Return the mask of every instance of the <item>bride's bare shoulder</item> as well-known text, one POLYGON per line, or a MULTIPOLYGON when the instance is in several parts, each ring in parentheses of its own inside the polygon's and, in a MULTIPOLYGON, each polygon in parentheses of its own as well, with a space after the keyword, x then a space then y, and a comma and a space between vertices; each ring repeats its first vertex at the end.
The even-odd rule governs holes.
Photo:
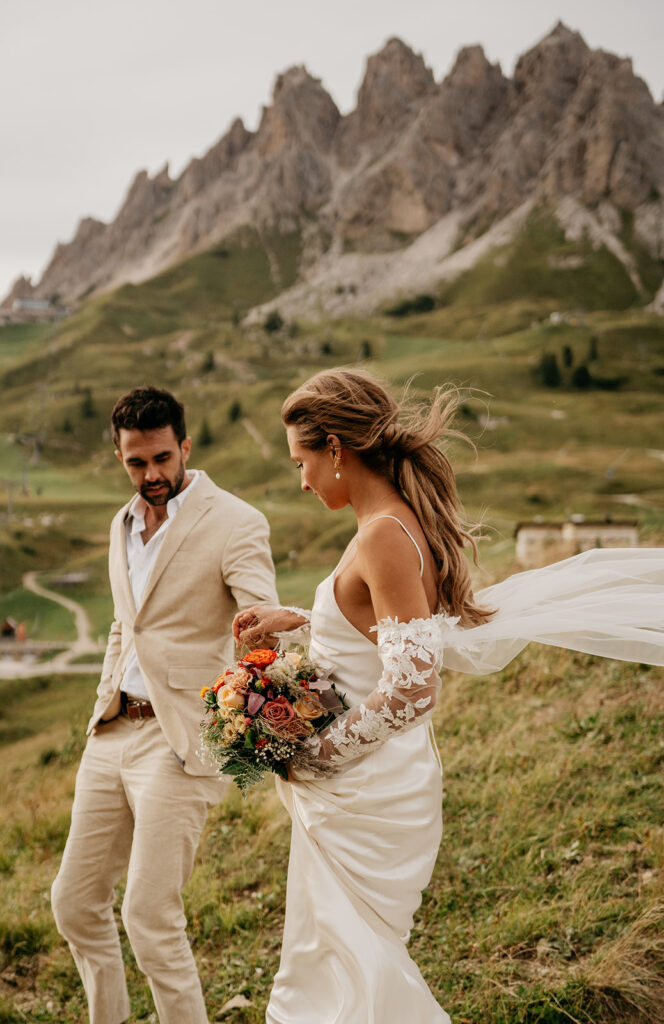
POLYGON ((421 530, 412 512, 406 517, 400 508, 392 514, 375 518, 360 528, 357 536, 358 554, 364 563, 379 563, 385 568, 398 566, 402 570, 412 562, 419 568, 419 558, 421 530))

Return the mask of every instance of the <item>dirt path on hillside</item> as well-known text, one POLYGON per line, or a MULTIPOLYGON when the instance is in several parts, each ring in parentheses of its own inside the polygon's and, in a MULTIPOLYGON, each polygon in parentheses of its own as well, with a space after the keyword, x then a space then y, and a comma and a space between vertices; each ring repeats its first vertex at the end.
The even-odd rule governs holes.
POLYGON ((93 653, 98 650, 97 644, 91 640, 92 627, 87 612, 79 603, 58 593, 41 586, 37 581, 38 572, 32 571, 25 574, 22 579, 23 587, 41 597, 59 604, 64 607, 73 614, 77 633, 77 638, 73 643, 67 653, 71 658, 82 654, 93 653))
POLYGON ((268 460, 272 457, 271 446, 263 437, 250 419, 243 417, 241 422, 245 429, 256 443, 260 449, 263 459, 268 460))
POLYGON ((52 601, 64 607, 73 615, 77 635, 74 641, 66 645, 66 649, 48 661, 26 663, 20 660, 0 662, 0 678, 23 678, 67 672, 76 674, 97 673, 101 667, 101 656, 103 652, 92 638, 92 626, 86 610, 77 602, 56 592, 43 587, 37 582, 38 572, 32 571, 23 575, 22 584, 24 588, 44 599, 52 601), (89 654, 100 654, 100 662, 75 665, 70 664, 77 657, 89 654))

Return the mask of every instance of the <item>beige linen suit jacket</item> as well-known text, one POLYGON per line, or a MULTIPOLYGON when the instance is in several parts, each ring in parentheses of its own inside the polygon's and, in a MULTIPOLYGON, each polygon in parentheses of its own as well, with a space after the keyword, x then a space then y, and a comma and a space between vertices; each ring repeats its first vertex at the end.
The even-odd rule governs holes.
POLYGON ((131 501, 116 514, 110 529, 109 572, 115 610, 93 713, 87 729, 90 734, 102 719, 111 719, 120 712, 120 686, 132 642, 158 722, 170 745, 190 775, 215 775, 215 769, 198 760, 199 728, 203 710, 199 695, 202 685, 210 685, 233 658, 232 621, 236 611, 254 604, 278 604, 267 521, 260 511, 215 485, 203 471, 168 529, 149 578, 139 610, 135 607, 128 572, 125 525, 131 501))

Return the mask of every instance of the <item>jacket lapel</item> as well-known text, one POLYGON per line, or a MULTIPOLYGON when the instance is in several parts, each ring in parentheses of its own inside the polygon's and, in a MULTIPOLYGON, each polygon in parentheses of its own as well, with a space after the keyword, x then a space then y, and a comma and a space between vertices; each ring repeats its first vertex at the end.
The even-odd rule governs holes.
POLYGON ((116 518, 113 525, 111 539, 111 570, 114 582, 131 613, 133 617, 136 613, 136 609, 130 582, 128 569, 126 535, 126 520, 133 498, 121 511, 116 518))
POLYGON ((169 527, 153 566, 144 591, 141 609, 144 607, 162 574, 170 561, 181 545, 195 524, 211 507, 214 489, 206 474, 201 471, 201 478, 196 482, 194 490, 183 503, 169 527))

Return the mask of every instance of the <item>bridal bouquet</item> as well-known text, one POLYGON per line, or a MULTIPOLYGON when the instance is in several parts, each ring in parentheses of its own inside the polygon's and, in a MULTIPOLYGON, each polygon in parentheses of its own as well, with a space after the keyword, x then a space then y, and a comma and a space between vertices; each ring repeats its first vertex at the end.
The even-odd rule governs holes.
POLYGON ((201 726, 202 754, 223 773, 232 776, 243 793, 270 770, 285 780, 288 776, 288 762, 309 737, 325 728, 347 705, 343 696, 338 694, 324 672, 315 666, 305 651, 291 650, 278 652, 268 649, 257 649, 245 654, 233 667, 226 670, 211 687, 204 687, 200 693, 206 712, 201 726))

